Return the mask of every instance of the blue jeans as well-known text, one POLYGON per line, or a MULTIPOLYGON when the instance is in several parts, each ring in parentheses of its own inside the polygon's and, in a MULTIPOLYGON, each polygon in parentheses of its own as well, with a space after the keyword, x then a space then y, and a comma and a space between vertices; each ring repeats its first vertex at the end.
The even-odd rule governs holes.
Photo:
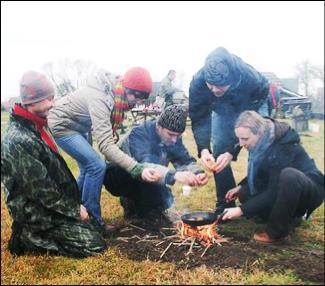
POLYGON ((79 175, 77 179, 77 183, 82 196, 82 203, 85 207, 95 218, 101 225, 105 223, 104 222, 101 216, 100 198, 102 185, 106 169, 106 163, 92 147, 88 141, 86 135, 78 134, 74 134, 58 138, 59 137, 54 138, 58 145, 68 154, 77 161, 79 169, 79 175))
MULTIPOLYGON (((229 142, 237 142, 238 140, 235 135, 234 128, 235 122, 238 118, 239 114, 233 110, 231 106, 225 106, 225 108, 222 115, 212 111, 211 126, 211 131, 213 150, 213 154, 216 159, 220 154, 222 154, 226 152, 229 146, 229 142)), ((214 173, 215 185, 216 185, 217 205, 225 205, 225 195, 228 191, 236 186, 236 184, 232 170, 231 165, 230 165, 223 170, 224 171, 217 173, 219 174, 214 173)), ((268 116, 267 101, 265 103, 259 108, 258 113, 263 116, 268 116)))

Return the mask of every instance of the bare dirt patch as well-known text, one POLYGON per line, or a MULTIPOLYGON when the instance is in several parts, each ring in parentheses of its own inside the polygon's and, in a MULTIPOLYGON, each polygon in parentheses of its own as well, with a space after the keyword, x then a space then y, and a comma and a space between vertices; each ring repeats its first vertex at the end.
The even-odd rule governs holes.
POLYGON ((174 263, 178 268, 185 269, 190 269, 204 265, 211 268, 226 268, 230 267, 249 271, 257 267, 262 270, 282 273, 286 270, 290 269, 294 272, 296 276, 304 281, 320 284, 324 284, 324 251, 312 250, 294 247, 288 242, 278 245, 266 245, 257 243, 250 238, 237 232, 223 233, 222 229, 218 232, 225 237, 229 238, 229 242, 218 245, 213 245, 205 251, 205 247, 196 245, 189 254, 190 243, 183 245, 177 244, 180 240, 175 229, 162 228, 159 230, 147 229, 142 225, 139 226, 143 229, 136 228, 137 224, 133 224, 122 229, 119 235, 109 241, 109 245, 117 247, 121 253, 127 255, 130 259, 138 261, 145 260, 169 262, 174 263))

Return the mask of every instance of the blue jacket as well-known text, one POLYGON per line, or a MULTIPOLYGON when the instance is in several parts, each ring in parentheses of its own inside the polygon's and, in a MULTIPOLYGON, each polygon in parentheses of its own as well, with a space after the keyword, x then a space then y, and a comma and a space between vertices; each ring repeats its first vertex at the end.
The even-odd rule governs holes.
MULTIPOLYGON (((219 58, 229 67, 234 83, 222 97, 216 97, 207 87, 205 79, 204 67, 199 70, 194 76, 190 84, 189 93, 189 113, 192 123, 192 128, 194 136, 198 149, 199 157, 202 149, 210 149, 211 127, 211 113, 213 111, 226 118, 227 115, 238 116, 242 111, 249 110, 253 110, 257 111, 267 99, 269 88, 268 80, 261 74, 257 72, 254 68, 244 62, 238 57, 229 53, 226 49, 219 47, 208 56, 211 58, 219 58)), ((234 146, 237 142, 229 142, 230 146, 234 146)))
POLYGON ((203 171, 196 163, 196 160, 190 156, 182 141, 182 137, 178 138, 175 144, 170 146, 167 146, 163 144, 156 130, 156 121, 147 121, 142 124, 132 129, 129 135, 121 142, 121 148, 123 151, 131 156, 140 163, 152 163, 157 165, 164 166, 161 170, 164 175, 164 183, 172 184, 170 183, 171 176, 174 172, 169 170, 167 167, 171 162, 177 171, 188 170, 195 173, 199 173, 203 171))

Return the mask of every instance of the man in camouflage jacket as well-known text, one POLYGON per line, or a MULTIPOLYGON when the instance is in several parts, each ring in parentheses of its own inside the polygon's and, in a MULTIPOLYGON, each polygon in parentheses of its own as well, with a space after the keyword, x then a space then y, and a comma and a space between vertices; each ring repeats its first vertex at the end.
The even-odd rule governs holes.
POLYGON ((96 254, 106 249, 106 244, 94 221, 80 203, 80 194, 75 180, 64 160, 57 152, 57 148, 46 126, 46 117, 52 105, 54 90, 50 82, 41 74, 34 72, 25 72, 21 82, 21 104, 14 104, 7 131, 1 143, 1 180, 4 185, 6 203, 10 214, 13 220, 11 237, 9 243, 9 249, 12 254, 21 255, 27 250, 46 252, 75 257, 84 257, 96 254))

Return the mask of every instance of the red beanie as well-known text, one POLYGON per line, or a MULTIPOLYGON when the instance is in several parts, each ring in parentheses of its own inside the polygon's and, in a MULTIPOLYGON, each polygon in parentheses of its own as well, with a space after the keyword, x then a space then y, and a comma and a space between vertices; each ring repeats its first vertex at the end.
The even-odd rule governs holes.
POLYGON ((152 80, 150 74, 146 69, 139 67, 135 67, 130 69, 125 73, 125 74, 123 78, 123 86, 130 89, 142 92, 150 93, 152 90, 152 80))

